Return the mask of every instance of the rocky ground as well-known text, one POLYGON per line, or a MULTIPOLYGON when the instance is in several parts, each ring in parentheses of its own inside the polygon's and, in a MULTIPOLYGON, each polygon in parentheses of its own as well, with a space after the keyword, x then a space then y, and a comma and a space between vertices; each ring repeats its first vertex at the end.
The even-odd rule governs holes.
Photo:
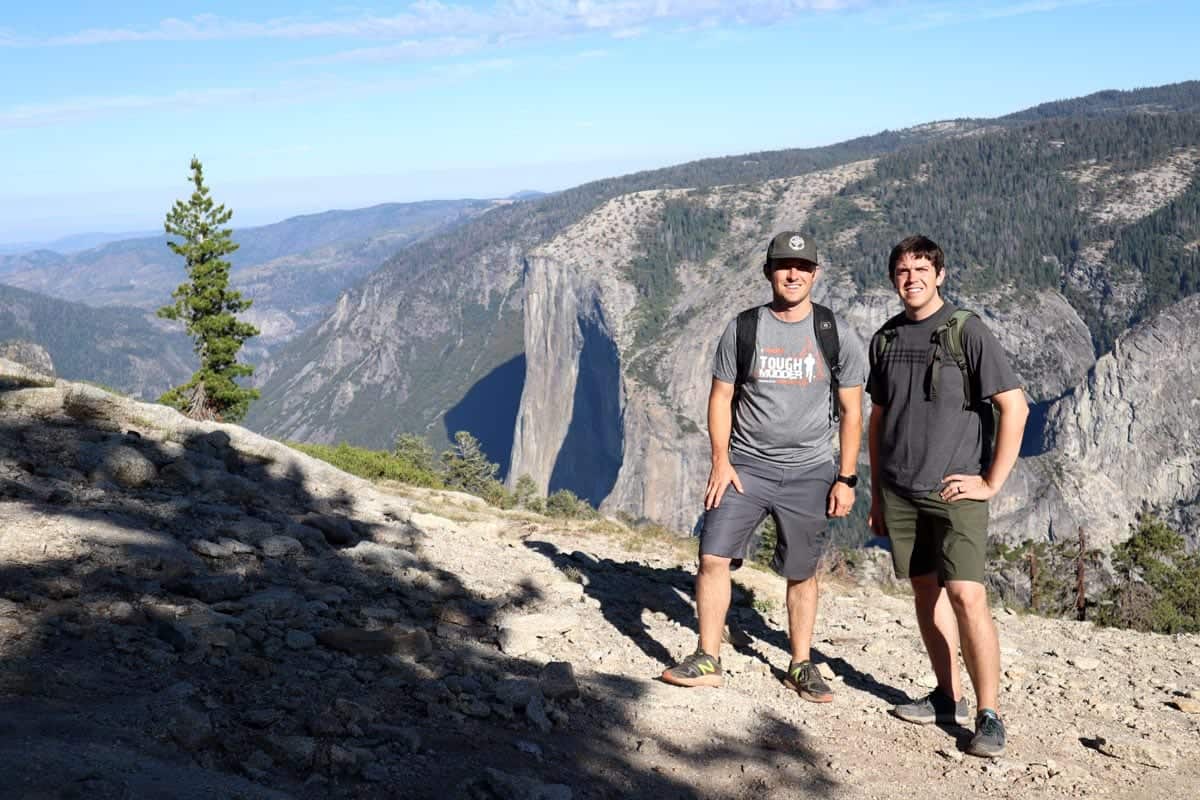
POLYGON ((657 681, 661 669, 695 647, 691 551, 679 542, 654 538, 609 522, 566 523, 491 509, 465 495, 371 486, 237 427, 190 422, 164 408, 117 399, 97 389, 47 380, 0 359, 0 779, 0 798, 440 798, 763 797, 894 798, 937 792, 940 797, 1191 797, 1200 775, 1200 636, 1152 636, 995 611, 1004 651, 1002 709, 1010 730, 1010 752, 994 762, 962 755, 967 729, 909 726, 886 714, 896 699, 925 692, 931 683, 908 600, 896 590, 833 576, 826 582, 815 646, 837 695, 829 705, 807 705, 779 682, 787 661, 781 581, 759 570, 742 569, 733 615, 737 648, 726 647, 724 689, 679 689, 657 681))

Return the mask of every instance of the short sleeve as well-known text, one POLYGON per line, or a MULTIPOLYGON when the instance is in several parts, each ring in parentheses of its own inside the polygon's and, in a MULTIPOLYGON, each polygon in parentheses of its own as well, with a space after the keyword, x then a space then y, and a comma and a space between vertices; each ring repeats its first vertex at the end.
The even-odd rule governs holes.
POLYGON ((843 318, 838 317, 837 322, 840 341, 840 364, 839 385, 843 387, 852 387, 861 386, 866 383, 868 375, 868 367, 866 353, 862 341, 855 330, 847 324, 843 318))
POLYGON ((718 343, 713 363, 713 377, 723 382, 732 384, 736 383, 737 372, 736 357, 736 317, 727 326, 718 343))
POLYGON ((1012 368, 1006 352, 980 317, 971 317, 963 327, 963 346, 978 397, 988 398, 1005 391, 1021 388, 1020 381, 1012 368))
POLYGON ((881 332, 876 332, 871 338, 868 353, 868 377, 866 387, 866 392, 874 405, 886 405, 885 382, 881 373, 881 366, 876 359, 877 347, 875 343, 877 337, 881 336, 881 332))

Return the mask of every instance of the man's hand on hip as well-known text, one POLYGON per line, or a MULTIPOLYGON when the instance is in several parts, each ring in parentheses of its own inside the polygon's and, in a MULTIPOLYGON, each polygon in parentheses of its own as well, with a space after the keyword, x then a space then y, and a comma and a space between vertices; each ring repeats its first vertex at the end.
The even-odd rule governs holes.
POLYGON ((978 475, 953 474, 944 477, 940 496, 944 501, 952 503, 961 500, 988 500, 996 494, 996 490, 991 487, 983 477, 978 475))
POLYGON ((723 459, 714 464, 710 473, 705 495, 705 509, 707 510, 718 507, 728 487, 731 483, 739 493, 743 493, 743 488, 738 475, 736 471, 727 459, 723 459))

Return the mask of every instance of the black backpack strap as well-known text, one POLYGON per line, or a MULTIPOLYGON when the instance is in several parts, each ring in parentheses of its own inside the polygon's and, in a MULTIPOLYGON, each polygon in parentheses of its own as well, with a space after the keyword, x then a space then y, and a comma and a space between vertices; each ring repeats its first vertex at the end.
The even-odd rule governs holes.
POLYGON ((735 396, 749 379, 753 367, 757 344, 757 328, 760 306, 756 306, 744 310, 737 315, 736 322, 736 363, 735 396))
POLYGON ((840 384, 841 365, 840 358, 840 339, 835 316, 829 307, 813 303, 813 325, 819 348, 830 373, 830 389, 832 418, 835 422, 840 420, 840 406, 838 400, 838 392, 840 384))

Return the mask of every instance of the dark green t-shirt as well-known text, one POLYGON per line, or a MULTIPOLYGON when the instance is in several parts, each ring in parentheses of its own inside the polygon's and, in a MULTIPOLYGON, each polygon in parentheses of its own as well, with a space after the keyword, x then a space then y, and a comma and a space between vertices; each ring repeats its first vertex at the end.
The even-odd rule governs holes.
POLYGON ((931 317, 915 322, 900 314, 884 326, 897 330, 881 359, 877 359, 878 343, 884 329, 876 333, 869 348, 870 372, 867 389, 873 403, 884 408, 881 444, 881 475, 897 492, 918 497, 940 488, 944 477, 950 474, 984 475, 992 457, 993 419, 988 397, 1020 386, 1001 346, 979 317, 971 317, 963 326, 962 341, 975 397, 982 399, 976 408, 964 409, 963 374, 951 358, 944 359, 938 369, 936 395, 931 401, 927 383, 934 330, 953 314, 957 308, 948 302, 931 317))

